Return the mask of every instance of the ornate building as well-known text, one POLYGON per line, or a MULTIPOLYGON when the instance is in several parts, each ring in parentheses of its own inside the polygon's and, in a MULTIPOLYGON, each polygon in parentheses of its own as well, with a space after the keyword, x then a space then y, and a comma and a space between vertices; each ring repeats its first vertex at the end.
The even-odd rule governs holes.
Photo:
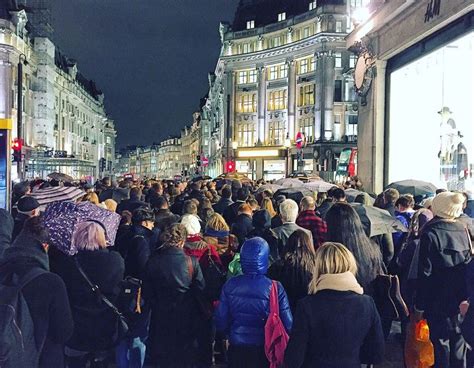
POLYGON ((350 16, 363 1, 327 0, 312 1, 306 0, 241 0, 232 25, 221 23, 220 30, 222 45, 221 54, 214 73, 209 76, 209 92, 207 100, 202 109, 209 127, 209 142, 204 153, 210 159, 209 174, 216 175, 224 171, 226 161, 235 160, 237 170, 255 178, 278 178, 297 170, 320 174, 330 180, 334 177, 338 156, 342 149, 357 146, 357 108, 352 71, 355 64, 355 56, 346 49, 345 38, 352 28, 350 16), (295 139, 298 132, 303 134, 303 150, 295 148, 295 139))
POLYGON ((190 126, 186 126, 181 130, 182 164, 182 175, 187 176, 191 176, 200 173, 201 167, 197 167, 197 158, 202 154, 201 139, 201 115, 198 111, 193 114, 193 122, 190 126))
POLYGON ((181 139, 177 137, 171 137, 166 139, 160 143, 159 152, 159 161, 158 172, 157 177, 163 179, 170 179, 182 175, 182 165, 181 143, 181 139))

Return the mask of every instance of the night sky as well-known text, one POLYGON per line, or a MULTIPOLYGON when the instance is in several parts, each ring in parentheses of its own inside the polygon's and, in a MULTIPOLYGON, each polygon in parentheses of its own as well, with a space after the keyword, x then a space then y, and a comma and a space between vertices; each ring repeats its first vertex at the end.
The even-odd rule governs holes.
POLYGON ((200 100, 207 92, 207 73, 214 70, 220 50, 219 21, 232 21, 238 0, 53 0, 53 23, 55 30, 55 42, 66 55, 77 60, 80 72, 90 79, 94 80, 105 95, 107 113, 115 120, 118 133, 117 147, 122 147, 129 144, 147 144, 160 141, 171 134, 179 134, 181 128, 192 122, 192 113, 198 109, 200 100))

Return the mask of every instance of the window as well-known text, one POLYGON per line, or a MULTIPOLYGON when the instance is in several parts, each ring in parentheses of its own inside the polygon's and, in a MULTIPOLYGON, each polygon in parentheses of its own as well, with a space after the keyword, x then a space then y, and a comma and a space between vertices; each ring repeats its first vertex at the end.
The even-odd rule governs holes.
POLYGON ((287 77, 288 75, 288 67, 285 63, 277 66, 271 66, 268 70, 268 79, 271 80, 282 79, 287 77))
POLYGON ((308 118, 303 118, 299 120, 299 131, 305 134, 307 142, 312 142, 314 138, 314 118, 310 117, 306 117, 308 118))
POLYGON ((334 98, 334 102, 342 102, 342 82, 341 80, 337 80, 335 81, 334 98))
POLYGON ((238 84, 242 84, 255 83, 257 82, 257 73, 255 69, 251 70, 241 71, 238 72, 238 84))
POLYGON ((335 67, 337 68, 341 68, 342 66, 342 54, 340 52, 336 52, 338 53, 335 53, 335 67))
POLYGON ((280 64, 279 70, 280 78, 287 78, 288 74, 288 67, 286 63, 281 65, 280 64))
POLYGON ((257 99, 256 94, 244 94, 239 97, 238 102, 237 111, 243 113, 249 113, 256 112, 257 110, 257 99))
POLYGON ((282 21, 286 20, 286 12, 281 12, 283 13, 279 13, 278 16, 278 20, 279 22, 282 21))
POLYGON ((251 48, 251 44, 249 43, 246 43, 242 44, 242 53, 247 53, 252 52, 251 48))
POLYGON ((336 31, 337 33, 341 33, 342 31, 342 25, 343 25, 342 21, 336 21, 336 31))
POLYGON ((310 85, 301 86, 300 89, 300 93, 299 97, 298 106, 303 106, 314 105, 315 101, 315 97, 314 90, 315 85, 314 84, 310 84, 310 85))
POLYGON ((241 123, 237 125, 237 131, 239 146, 244 147, 246 147, 253 146, 255 142, 256 130, 255 124, 253 123, 241 123))
POLYGON ((248 71, 248 83, 256 83, 257 81, 257 72, 254 68, 253 70, 248 71))
POLYGON ((106 144, 110 145, 111 143, 111 139, 108 135, 106 138, 106 144))
POLYGON ((304 74, 308 73, 309 70, 308 65, 308 59, 304 59, 299 62, 299 74, 304 74))
POLYGON ((286 94, 287 94, 286 90, 277 90, 279 91, 274 91, 270 92, 268 102, 268 110, 270 111, 277 110, 281 110, 286 108, 286 94))
POLYGON ((281 36, 278 36, 273 38, 273 47, 278 47, 282 45, 281 38, 281 36))
POLYGON ((307 28, 306 26, 303 30, 303 38, 306 38, 311 36, 311 28, 309 25, 307 28))
POLYGON ((247 21, 246 25, 246 29, 251 29, 255 28, 255 21, 253 20, 249 20, 251 21, 247 21))
POLYGON ((276 66, 271 66, 269 69, 269 80, 274 80, 278 78, 278 67, 276 66))
POLYGON ((309 8, 310 12, 311 10, 315 10, 316 8, 316 1, 311 1, 309 4, 309 8))
POLYGON ((356 55, 350 55, 349 62, 349 66, 350 68, 354 68, 356 63, 356 55))
POLYGON ((283 121, 279 120, 277 121, 271 121, 269 124, 269 143, 272 145, 283 145, 284 143, 284 139, 285 125, 283 121))
POLYGON ((62 117, 62 121, 61 128, 63 130, 65 130, 65 117, 62 117))

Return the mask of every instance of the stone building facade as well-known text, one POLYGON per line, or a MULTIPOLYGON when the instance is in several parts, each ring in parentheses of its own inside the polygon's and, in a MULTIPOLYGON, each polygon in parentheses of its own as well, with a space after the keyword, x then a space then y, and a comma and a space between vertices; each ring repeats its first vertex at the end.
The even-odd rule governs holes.
POLYGON ((170 137, 160 142, 159 153, 159 163, 157 177, 163 179, 171 179, 182 175, 182 153, 181 138, 175 137, 170 137))

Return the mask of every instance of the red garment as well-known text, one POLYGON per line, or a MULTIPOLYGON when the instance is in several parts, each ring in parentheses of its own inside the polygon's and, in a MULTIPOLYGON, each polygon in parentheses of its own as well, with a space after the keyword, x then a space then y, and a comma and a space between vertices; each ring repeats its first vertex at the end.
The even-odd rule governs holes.
POLYGON ((296 220, 296 224, 312 232, 313 240, 315 249, 322 245, 326 240, 327 228, 326 222, 316 215, 315 210, 307 210, 301 212, 296 220))
POLYGON ((200 236, 197 239, 194 235, 191 242, 191 237, 188 237, 185 245, 184 250, 187 255, 195 257, 199 261, 201 268, 206 268, 209 264, 209 258, 208 256, 210 251, 211 259, 218 265, 223 266, 219 255, 213 245, 205 243, 200 236))

